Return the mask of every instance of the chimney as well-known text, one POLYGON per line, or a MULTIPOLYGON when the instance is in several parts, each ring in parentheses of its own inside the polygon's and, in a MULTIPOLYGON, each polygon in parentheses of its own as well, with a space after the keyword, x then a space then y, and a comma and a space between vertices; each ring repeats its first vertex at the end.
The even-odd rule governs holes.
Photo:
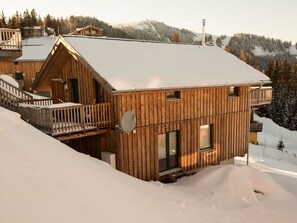
POLYGON ((202 19, 202 25, 203 23, 202 30, 202 46, 205 46, 205 27, 206 19, 202 19))

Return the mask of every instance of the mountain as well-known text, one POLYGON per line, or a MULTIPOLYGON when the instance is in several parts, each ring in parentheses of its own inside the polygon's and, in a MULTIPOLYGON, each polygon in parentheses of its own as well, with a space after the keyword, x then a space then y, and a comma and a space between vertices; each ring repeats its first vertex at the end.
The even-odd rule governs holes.
MULTIPOLYGON (((206 39, 207 43, 216 45, 224 49, 227 46, 232 53, 239 57, 240 51, 244 51, 246 57, 252 57, 254 64, 264 70, 267 66, 266 62, 269 57, 279 60, 286 60, 290 62, 296 61, 297 51, 296 46, 291 44, 291 42, 283 41, 276 39, 267 38, 263 36, 259 36, 252 34, 236 34, 232 37, 224 35, 218 36, 206 33, 206 39)), ((145 20, 138 22, 123 24, 113 25, 114 28, 120 29, 126 33, 131 38, 136 39, 158 41, 174 42, 174 35, 179 37, 177 42, 185 44, 200 44, 203 35, 186 29, 181 29, 167 25, 161 22, 150 20, 145 20)))
POLYGON ((150 20, 139 21, 141 22, 130 23, 126 24, 114 25, 115 28, 119 28, 126 32, 131 37, 136 39, 147 40, 159 41, 172 42, 174 35, 177 35, 179 39, 178 43, 179 42, 183 43, 188 44, 194 43, 196 39, 201 39, 201 37, 195 33, 186 29, 181 29, 169 26, 161 22, 150 20))
MULTIPOLYGON (((152 20, 143 20, 143 21, 131 23, 113 25, 114 28, 120 29, 127 33, 130 37, 134 39, 149 40, 158 41, 173 42, 177 42, 185 44, 197 44, 201 43, 202 33, 198 33, 185 29, 180 29, 175 27, 169 26, 164 23, 152 20), (174 38, 177 36, 177 39, 174 38)), ((206 40, 209 44, 213 44, 218 45, 224 48, 228 43, 231 37, 227 37, 226 35, 217 36, 206 33, 206 40)))

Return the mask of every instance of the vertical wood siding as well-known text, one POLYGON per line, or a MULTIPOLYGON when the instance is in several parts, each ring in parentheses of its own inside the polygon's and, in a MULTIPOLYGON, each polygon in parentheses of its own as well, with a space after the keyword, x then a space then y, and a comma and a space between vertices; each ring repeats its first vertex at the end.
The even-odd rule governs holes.
POLYGON ((144 180, 154 180, 158 179, 159 172, 158 161, 158 134, 172 131, 179 130, 180 134, 179 166, 186 170, 192 170, 210 165, 217 164, 222 160, 226 160, 235 156, 242 156, 246 153, 248 144, 247 138, 249 118, 249 106, 248 102, 249 98, 249 86, 240 86, 240 97, 228 97, 228 87, 189 89, 180 90, 181 99, 167 99, 167 95, 168 91, 157 91, 126 93, 116 94, 114 97, 115 108, 119 108, 115 111, 115 124, 120 124, 120 117, 127 111, 134 111, 136 115, 136 132, 127 134, 122 132, 119 133, 118 143, 114 145, 117 149, 117 156, 118 168, 122 171, 128 174, 144 180), (202 152, 199 151, 199 133, 200 125, 213 124, 213 150, 202 152))
MULTIPOLYGON (((67 83, 67 88, 66 90, 58 84, 52 84, 52 97, 56 99, 61 99, 64 101, 69 102, 72 100, 71 89, 71 79, 78 79, 79 101, 82 104, 94 104, 95 98, 96 98, 94 80, 93 76, 88 69, 72 57, 69 58, 64 66, 63 65, 62 73, 57 76, 67 83)), ((105 90, 103 93, 103 102, 110 102, 110 96, 105 90)))
POLYGON ((24 90, 29 91, 32 84, 32 78, 34 78, 37 72, 39 72, 43 64, 43 61, 28 61, 18 62, 18 64, 14 64, 13 60, 0 60, 0 75, 1 73, 8 74, 12 74, 12 75, 15 79, 15 73, 18 71, 23 73, 24 74, 24 90))

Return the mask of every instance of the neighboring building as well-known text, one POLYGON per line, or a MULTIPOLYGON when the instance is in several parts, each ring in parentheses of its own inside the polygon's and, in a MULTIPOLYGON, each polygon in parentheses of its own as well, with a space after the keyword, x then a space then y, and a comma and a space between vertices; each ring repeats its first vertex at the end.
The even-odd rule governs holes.
MULTIPOLYGON (((38 92, 51 95, 56 101, 71 102, 83 104, 82 110, 77 106, 67 103, 63 109, 61 105, 44 110, 41 116, 47 121, 39 121, 38 126, 50 134, 77 150, 89 154, 98 158, 102 158, 101 153, 115 154, 117 169, 132 176, 145 180, 157 180, 168 174, 180 171, 192 171, 206 166, 218 164, 236 156, 243 156, 247 153, 249 140, 249 127, 251 107, 251 86, 269 82, 269 78, 262 73, 243 62, 234 56, 215 46, 203 46, 145 42, 125 40, 75 36, 65 36, 58 39, 35 80, 32 87, 38 92), (127 133, 121 130, 121 121, 123 116, 128 111, 132 111, 135 115, 130 118, 136 120, 135 128, 131 132, 127 133), (69 126, 74 125, 73 113, 80 117, 80 127, 71 130, 69 126), (97 123, 103 117, 105 121, 101 126, 97 123), (62 127, 56 130, 57 125, 62 127), (66 115, 68 121, 65 125, 66 115)), ((43 111, 37 108, 36 112, 43 111)))
POLYGON ((23 38, 42 37, 46 35, 45 34, 44 27, 39 26, 35 26, 33 27, 24 27, 23 30, 23 38))
POLYGON ((88 25, 88 26, 80 28, 77 28, 75 32, 69 34, 72 35, 79 35, 90 36, 94 36, 101 37, 103 32, 103 29, 90 25, 88 25))
POLYGON ((35 38, 27 38, 22 41, 22 55, 17 58, 12 58, 0 61, 0 73, 10 74, 18 81, 20 86, 23 90, 30 91, 32 82, 36 75, 39 71, 52 48, 57 38, 58 37, 37 37, 35 38))

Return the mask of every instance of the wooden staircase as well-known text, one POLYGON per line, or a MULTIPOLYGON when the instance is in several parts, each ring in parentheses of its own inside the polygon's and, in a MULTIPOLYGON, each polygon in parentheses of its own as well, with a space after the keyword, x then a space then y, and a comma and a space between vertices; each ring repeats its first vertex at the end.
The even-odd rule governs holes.
POLYGON ((19 103, 24 103, 33 104, 33 97, 29 94, 14 86, 6 81, 2 79, 0 79, 0 106, 1 106, 8 109, 13 111, 17 111, 18 107, 19 107, 19 103))

